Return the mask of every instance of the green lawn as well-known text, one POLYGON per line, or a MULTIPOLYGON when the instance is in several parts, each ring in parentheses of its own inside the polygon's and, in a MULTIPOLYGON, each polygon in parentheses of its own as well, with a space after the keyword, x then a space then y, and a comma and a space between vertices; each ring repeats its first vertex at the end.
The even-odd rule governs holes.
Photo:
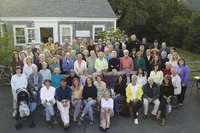
MULTIPOLYGON (((187 62, 200 62, 200 54, 193 53, 186 50, 181 49, 177 49, 177 51, 181 58, 182 56, 186 61, 187 62)), ((200 64, 190 64, 188 65, 191 70, 196 70, 200 69, 200 64)), ((198 73, 192 72, 191 75, 191 80, 195 79, 194 78, 194 76, 198 75, 198 73)))

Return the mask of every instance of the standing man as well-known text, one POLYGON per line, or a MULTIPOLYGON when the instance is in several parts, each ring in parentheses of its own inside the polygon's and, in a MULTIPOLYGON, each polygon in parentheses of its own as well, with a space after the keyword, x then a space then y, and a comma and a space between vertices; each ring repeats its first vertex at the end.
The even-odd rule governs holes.
POLYGON ((61 116, 61 118, 64 124, 64 128, 67 129, 69 126, 69 120, 70 120, 69 116, 69 112, 70 104, 72 93, 72 89, 68 86, 67 85, 67 80, 68 79, 64 78, 62 79, 61 80, 61 84, 56 90, 57 106, 60 112, 61 116))
POLYGON ((131 57, 129 57, 129 51, 128 50, 124 50, 124 58, 123 56, 120 60, 120 70, 124 70, 129 69, 132 71, 134 71, 134 65, 133 61, 131 57))
POLYGON ((54 49, 55 47, 53 43, 53 39, 54 38, 50 37, 49 36, 48 41, 45 45, 45 48, 50 51, 54 49))
POLYGON ((127 49, 130 51, 132 51, 133 48, 135 48, 137 52, 139 49, 139 41, 138 43, 136 35, 132 35, 131 37, 131 41, 129 41, 129 43, 127 45, 127 49))

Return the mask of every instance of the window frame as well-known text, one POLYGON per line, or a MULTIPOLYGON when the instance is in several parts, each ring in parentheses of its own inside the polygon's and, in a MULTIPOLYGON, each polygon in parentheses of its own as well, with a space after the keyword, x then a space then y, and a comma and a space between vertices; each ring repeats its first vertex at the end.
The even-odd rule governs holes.
POLYGON ((63 42, 62 41, 63 33, 62 35, 63 28, 70 28, 70 42, 69 42, 72 46, 73 36, 73 26, 71 25, 60 25, 60 44, 62 45, 65 43, 63 42))
POLYGON ((14 41, 15 46, 24 46, 22 45, 27 44, 27 26, 25 25, 13 25, 14 41), (24 31, 25 43, 17 43, 17 41, 16 36, 17 38, 16 33, 16 28, 24 28, 24 31))
POLYGON ((105 30, 105 25, 93 25, 93 36, 92 37, 95 43, 99 42, 97 41, 95 41, 95 29, 98 28, 102 28, 104 32, 105 30))
MULTIPOLYGON (((40 29, 38 28, 27 28, 27 43, 30 44, 33 42, 29 42, 28 30, 35 29, 33 30, 38 30, 38 42, 34 41, 36 42, 33 43, 38 44, 40 43, 40 29)), ((35 36, 36 38, 36 35, 35 36)))

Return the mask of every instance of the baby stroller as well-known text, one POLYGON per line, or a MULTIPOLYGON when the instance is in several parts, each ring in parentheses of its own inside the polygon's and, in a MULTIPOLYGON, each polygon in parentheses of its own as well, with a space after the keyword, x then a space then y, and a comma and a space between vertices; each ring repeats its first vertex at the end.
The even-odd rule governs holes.
POLYGON ((16 129, 20 129, 24 126, 22 126, 22 121, 24 120, 28 120, 28 123, 30 128, 35 127, 35 123, 32 119, 30 105, 31 104, 30 101, 30 96, 26 89, 22 88, 23 89, 18 89, 16 90, 17 96, 17 102, 18 106, 16 120, 17 120, 17 124, 15 125, 16 129))

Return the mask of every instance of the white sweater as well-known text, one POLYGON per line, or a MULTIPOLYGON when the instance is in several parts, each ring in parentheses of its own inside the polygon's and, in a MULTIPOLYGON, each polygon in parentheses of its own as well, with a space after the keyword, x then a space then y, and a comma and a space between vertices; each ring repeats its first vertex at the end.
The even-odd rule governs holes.
POLYGON ((79 65, 78 60, 76 60, 74 64, 74 70, 76 74, 83 74, 84 69, 88 68, 87 67, 87 65, 85 61, 83 59, 80 66, 79 65))
POLYGON ((42 89, 41 87, 40 94, 40 98, 43 105, 46 100, 48 102, 52 100, 54 105, 55 102, 55 97, 54 99, 55 95, 55 91, 56 89, 54 87, 50 86, 48 90, 46 87, 45 85, 42 89))
POLYGON ((112 98, 109 98, 107 102, 105 99, 106 98, 101 98, 101 112, 104 112, 104 108, 111 108, 113 111, 114 106, 114 102, 112 98))
POLYGON ((23 74, 20 75, 22 76, 19 76, 16 74, 12 76, 11 81, 11 86, 12 90, 16 90, 15 91, 20 88, 27 88, 27 83, 28 85, 27 80, 27 79, 25 75, 23 74))
POLYGON ((152 71, 151 70, 150 77, 152 77, 153 78, 155 83, 159 85, 161 85, 163 81, 163 72, 161 71, 156 71, 158 72, 152 71))
POLYGON ((30 75, 31 74, 33 73, 32 68, 33 64, 30 66, 29 67, 26 63, 23 68, 23 74, 25 74, 28 80, 30 75))
POLYGON ((179 95, 181 92, 181 79, 177 73, 176 76, 172 76, 171 74, 172 79, 172 83, 174 87, 174 95, 179 95))
POLYGON ((143 85, 147 83, 147 79, 146 75, 144 76, 139 76, 138 74, 137 79, 137 84, 139 84, 142 88, 143 85))

